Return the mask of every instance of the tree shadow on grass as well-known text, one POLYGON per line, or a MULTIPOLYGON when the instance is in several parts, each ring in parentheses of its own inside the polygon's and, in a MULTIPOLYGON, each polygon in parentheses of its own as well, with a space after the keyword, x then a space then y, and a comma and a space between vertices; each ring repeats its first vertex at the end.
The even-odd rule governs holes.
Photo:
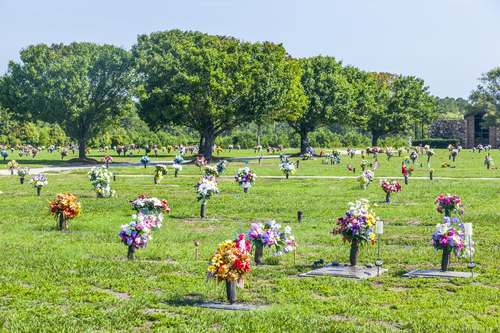
POLYGON ((176 295, 172 297, 166 298, 162 298, 161 301, 162 302, 169 305, 178 306, 188 306, 206 302, 210 300, 208 298, 206 295, 198 294, 190 294, 188 295, 176 295))

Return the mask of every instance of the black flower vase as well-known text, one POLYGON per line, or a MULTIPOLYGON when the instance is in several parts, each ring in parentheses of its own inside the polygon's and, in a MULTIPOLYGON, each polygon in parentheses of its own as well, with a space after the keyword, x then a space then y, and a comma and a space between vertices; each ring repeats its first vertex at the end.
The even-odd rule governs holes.
POLYGON ((248 188, 244 188, 244 193, 248 193, 248 188))
POLYGON ((24 184, 24 178, 20 178, 20 184, 24 184))
POLYGON ((389 203, 391 202, 391 195, 390 197, 391 193, 389 192, 387 192, 386 197, 386 202, 389 203))
POLYGON ((231 282, 230 283, 227 279, 226 282, 226 287, 227 299, 230 304, 231 304, 235 303, 237 299, 236 288, 236 283, 234 280, 231 282))
POLYGON ((128 246, 128 252, 127 256, 128 260, 134 261, 135 259, 135 245, 133 244, 128 246))
POLYGON ((61 231, 65 229, 67 229, 67 222, 64 218, 64 216, 65 215, 61 214, 59 216, 59 228, 61 231))
POLYGON ((39 187, 37 187, 37 195, 40 196, 41 194, 41 188, 39 187))
POLYGON ((259 246, 261 247, 256 247, 254 253, 254 260, 257 265, 261 265, 263 261, 263 246, 259 246))
POLYGON ((202 204, 201 207, 200 217, 203 218, 205 218, 206 214, 206 204, 202 204))
POLYGON ((359 247, 358 243, 355 241, 354 240, 351 244, 350 255, 350 262, 351 266, 356 266, 358 261, 359 247))
POLYGON ((444 272, 448 271, 450 264, 451 254, 451 250, 450 250, 446 248, 443 250, 441 265, 441 270, 444 272))
POLYGON ((433 180, 433 172, 430 172, 430 180, 433 180))

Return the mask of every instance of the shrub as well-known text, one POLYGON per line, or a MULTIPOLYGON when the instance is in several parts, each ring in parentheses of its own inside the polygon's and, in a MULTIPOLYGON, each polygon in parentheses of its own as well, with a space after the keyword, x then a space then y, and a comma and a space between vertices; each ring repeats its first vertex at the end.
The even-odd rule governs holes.
POLYGON ((457 138, 455 139, 428 139, 414 140, 411 145, 417 146, 421 145, 423 146, 428 145, 432 148, 446 148, 448 145, 453 144, 457 146, 461 144, 461 140, 457 138))

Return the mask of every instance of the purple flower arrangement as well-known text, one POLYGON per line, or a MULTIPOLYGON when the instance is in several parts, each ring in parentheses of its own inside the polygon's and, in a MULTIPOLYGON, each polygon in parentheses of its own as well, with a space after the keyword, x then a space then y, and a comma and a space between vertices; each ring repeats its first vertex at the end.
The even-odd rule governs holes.
POLYGON ((450 194, 446 195, 448 196, 440 195, 436 198, 435 203, 436 204, 438 205, 437 210, 440 213, 447 212, 449 215, 451 212, 455 212, 459 215, 463 215, 465 212, 464 206, 465 205, 461 204, 461 200, 459 196, 457 195, 448 195, 450 194))
MULTIPOLYGON (((458 224, 459 222, 459 218, 452 218, 445 216, 443 219, 443 224, 437 224, 436 227, 437 230, 432 234, 431 243, 434 247, 435 251, 447 249, 451 252, 460 260, 462 256, 467 257, 474 253, 474 249, 469 247, 468 241, 465 241, 466 236, 464 232, 465 228, 463 223, 458 224)), ((472 240, 470 245, 473 245, 472 240)))
POLYGON ((291 234, 291 227, 286 226, 284 232, 280 232, 281 226, 273 220, 263 225, 260 223, 253 223, 247 234, 247 236, 250 240, 252 248, 264 246, 266 250, 271 246, 274 246, 278 255, 281 255, 281 247, 284 253, 288 253, 297 248, 298 244, 296 243, 294 238, 291 234))

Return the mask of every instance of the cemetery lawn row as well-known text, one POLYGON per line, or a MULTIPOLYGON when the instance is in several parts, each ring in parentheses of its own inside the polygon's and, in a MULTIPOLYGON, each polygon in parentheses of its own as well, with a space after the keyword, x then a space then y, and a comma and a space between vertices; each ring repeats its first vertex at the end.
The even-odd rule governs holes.
MULTIPOLYGON (((390 332, 399 330, 452 332, 457 331, 483 332, 499 330, 500 293, 498 223, 500 216, 498 208, 500 181, 459 180, 413 181, 392 197, 394 202, 408 202, 416 205, 381 205, 373 208, 386 223, 382 243, 382 258, 389 271, 384 277, 360 281, 332 277, 298 278, 298 274, 314 269, 313 262, 317 260, 349 262, 349 246, 330 233, 349 202, 362 198, 379 203, 386 197, 377 182, 362 191, 355 179, 259 179, 246 195, 231 178, 219 178, 220 194, 209 201, 206 220, 199 220, 200 203, 196 199, 194 184, 200 171, 191 165, 179 179, 169 175, 156 187, 150 177, 120 177, 112 185, 117 194, 116 198, 97 200, 83 171, 48 175, 49 184, 37 198, 35 188, 20 184, 17 176, 0 176, 0 226, 3 248, 0 264, 0 329, 19 332, 66 331, 151 331, 290 332, 321 331, 390 332), (278 265, 252 266, 252 272, 246 276, 250 285, 238 290, 238 300, 247 304, 268 306, 265 310, 252 312, 225 312, 196 308, 189 305, 210 301, 225 302, 225 287, 206 282, 207 260, 221 241, 233 238, 236 231, 246 232, 252 223, 264 223, 271 219, 290 226, 299 245, 296 264, 291 254, 282 257, 278 265), (438 194, 460 194, 467 210, 462 222, 474 222, 477 273, 482 275, 475 280, 404 279, 400 275, 414 269, 439 268, 441 252, 435 253, 429 242, 431 234, 443 217, 435 211, 434 200, 438 194), (137 251, 137 262, 126 262, 127 247, 119 241, 120 226, 131 221, 132 210, 129 201, 141 194, 167 199, 170 210, 159 233, 154 233, 148 248, 137 251), (69 222, 69 233, 56 231, 56 222, 46 215, 47 198, 52 200, 58 192, 72 192, 82 204, 83 214, 69 222), (194 241, 200 241, 200 261, 194 261, 194 241), (304 221, 298 224, 296 216, 298 210, 304 211, 304 221)), ((376 246, 360 249, 360 264, 374 262, 377 257, 376 246)), ((298 172, 321 169, 320 161, 309 161, 298 172)), ((465 271, 465 262, 452 258, 452 270, 465 271)), ((227 174, 232 176, 243 163, 230 163, 227 174)), ((144 172, 143 167, 120 169, 120 173, 144 172)), ((272 168, 251 164, 264 175, 272 168)), ((272 263, 268 251, 264 260, 272 263)))

